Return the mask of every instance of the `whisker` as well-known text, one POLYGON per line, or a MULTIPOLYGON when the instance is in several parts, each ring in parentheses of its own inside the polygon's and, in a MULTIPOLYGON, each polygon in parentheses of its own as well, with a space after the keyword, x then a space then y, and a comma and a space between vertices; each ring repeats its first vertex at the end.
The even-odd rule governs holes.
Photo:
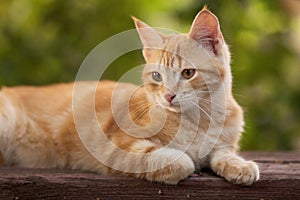
POLYGON ((218 106, 219 104, 216 103, 212 101, 208 100, 204 98, 202 98, 198 96, 190 96, 182 98, 179 99, 181 103, 182 102, 190 102, 191 100, 203 102, 207 104, 213 104, 218 106))
MULTIPOLYGON (((131 104, 130 103, 128 107, 126 107, 126 106, 121 109, 120 110, 119 112, 121 113, 127 110, 129 112, 127 113, 133 114, 137 114, 139 111, 139 115, 141 114, 140 112, 142 109, 144 113, 145 110, 145 112, 149 110, 148 108, 151 107, 152 103, 148 102, 139 102, 137 103, 131 104)), ((129 115, 128 118, 130 117, 129 115)))
POLYGON ((214 104, 212 105, 220 106, 220 105, 212 101, 202 98, 200 98, 200 101, 207 104, 214 104))

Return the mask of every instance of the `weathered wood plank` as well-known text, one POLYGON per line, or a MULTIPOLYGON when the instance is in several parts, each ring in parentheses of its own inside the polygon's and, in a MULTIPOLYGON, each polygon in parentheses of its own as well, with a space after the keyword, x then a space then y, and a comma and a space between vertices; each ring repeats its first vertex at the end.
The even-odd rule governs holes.
POLYGON ((183 181, 178 186, 170 186, 156 183, 152 183, 142 180, 137 180, 133 178, 105 176, 92 173, 78 171, 47 169, 30 169, 10 168, 4 167, 0 168, 0 199, 96 199, 111 199, 209 199, 293 199, 299 199, 300 195, 300 152, 247 152, 242 155, 248 159, 255 160, 259 165, 261 172, 261 179, 252 186, 243 186, 233 185, 209 171, 205 171, 200 174, 195 174, 183 181))

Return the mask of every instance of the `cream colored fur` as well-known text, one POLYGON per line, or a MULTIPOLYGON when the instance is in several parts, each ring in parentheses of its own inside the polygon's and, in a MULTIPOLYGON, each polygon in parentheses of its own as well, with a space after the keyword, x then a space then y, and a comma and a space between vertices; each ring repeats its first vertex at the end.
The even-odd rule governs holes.
POLYGON ((218 20, 211 12, 204 8, 195 18, 191 30, 188 34, 166 35, 157 32, 144 23, 134 18, 137 29, 144 47, 143 53, 147 64, 144 69, 143 75, 144 87, 138 87, 131 84, 108 81, 94 82, 81 82, 40 87, 21 86, 8 88, 4 87, 0 93, 0 164, 27 167, 50 168, 63 168, 87 170, 108 174, 121 174, 169 184, 175 184, 203 167, 209 167, 216 173, 232 183, 250 185, 259 179, 259 171, 257 166, 254 162, 245 160, 237 155, 238 144, 244 123, 242 110, 231 95, 231 88, 230 53, 221 33, 218 20))

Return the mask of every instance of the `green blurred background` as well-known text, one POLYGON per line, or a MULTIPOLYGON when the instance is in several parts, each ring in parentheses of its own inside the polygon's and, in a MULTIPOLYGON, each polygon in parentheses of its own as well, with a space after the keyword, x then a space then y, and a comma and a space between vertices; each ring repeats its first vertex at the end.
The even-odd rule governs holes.
MULTIPOLYGON (((6 85, 10 86, 22 84, 41 85, 57 82, 64 82, 73 81, 82 62, 91 50, 102 41, 113 35, 135 27, 129 15, 133 15, 153 26, 172 29, 182 32, 188 32, 193 18, 205 3, 219 18, 224 36, 231 48, 232 56, 232 67, 234 78, 234 94, 239 103, 244 107, 246 119, 246 131, 241 142, 241 150, 283 150, 300 149, 300 0, 232 0, 228 1, 220 0, 209 1, 193 0, 86 0, 8 0, 0 2, 0 85, 6 85)), ((144 62, 140 51, 133 51, 117 59, 104 74, 105 79, 117 79, 128 70, 144 62)))

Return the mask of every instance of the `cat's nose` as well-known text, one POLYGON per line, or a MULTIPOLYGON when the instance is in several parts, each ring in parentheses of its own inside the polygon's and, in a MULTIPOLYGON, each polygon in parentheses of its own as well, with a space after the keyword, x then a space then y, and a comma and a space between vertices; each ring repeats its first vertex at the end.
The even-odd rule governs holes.
POLYGON ((170 93, 165 95, 165 98, 170 104, 176 96, 177 95, 173 94, 170 93))

